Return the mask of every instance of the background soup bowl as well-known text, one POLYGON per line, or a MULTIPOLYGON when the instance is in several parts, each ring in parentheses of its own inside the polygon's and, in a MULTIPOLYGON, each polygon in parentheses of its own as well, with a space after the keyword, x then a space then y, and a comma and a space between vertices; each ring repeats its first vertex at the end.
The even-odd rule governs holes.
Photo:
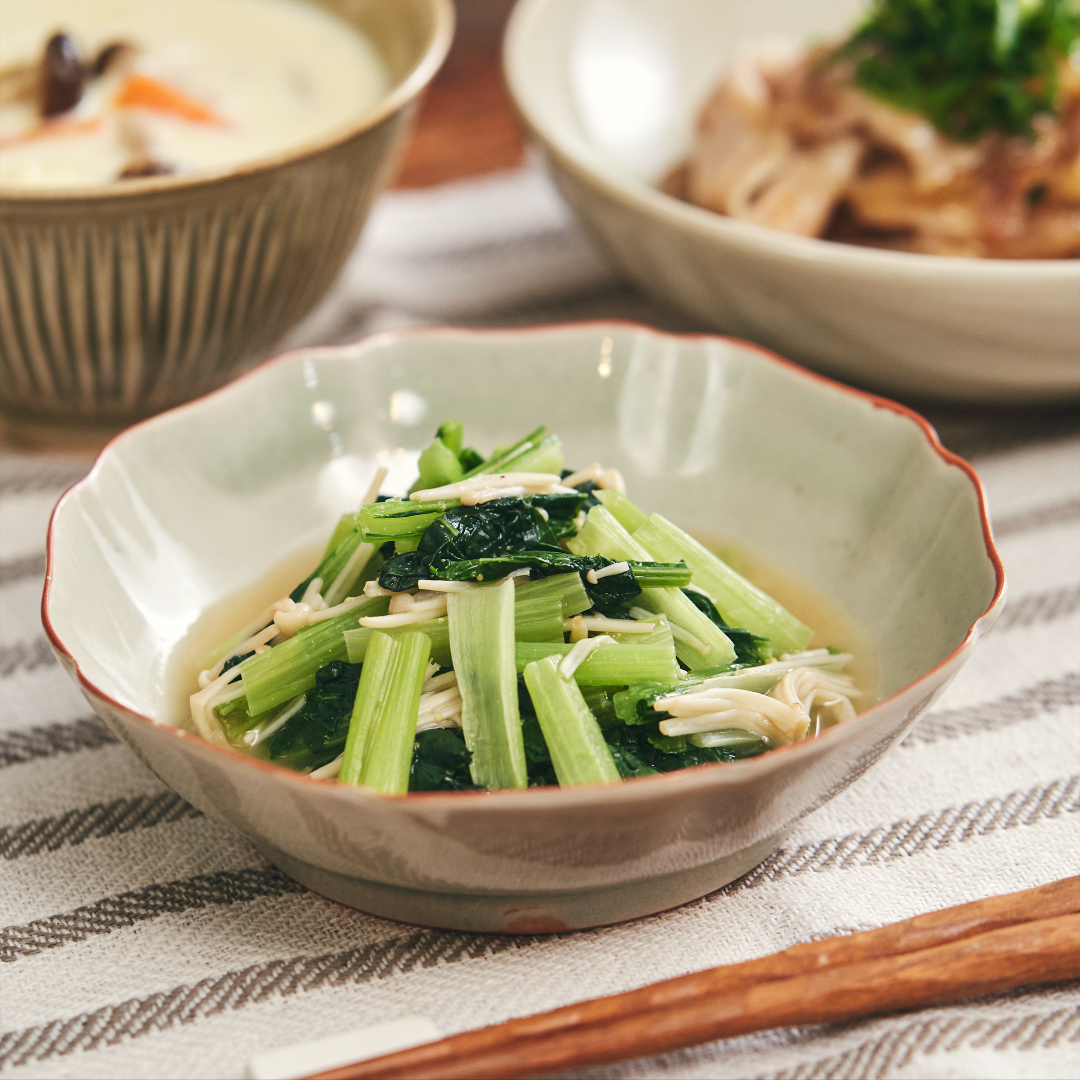
POLYGON ((859 16, 863 0, 638 0, 521 0, 508 28, 504 54, 505 73, 517 108, 543 151, 552 176, 574 211, 625 274, 645 291, 688 312, 707 326, 746 336, 839 377, 894 393, 977 402, 1037 402, 1080 396, 1080 260, 997 260, 932 256, 865 248, 786 234, 716 214, 663 194, 654 186, 690 149, 695 118, 739 39, 780 34, 809 42, 841 36, 859 16))
POLYGON ((418 97, 444 59, 454 29, 451 0, 314 0, 361 30, 374 45, 390 75, 390 93, 341 130, 268 159, 188 176, 139 179, 74 189, 5 189, 0 204, 0 407, 16 427, 38 420, 115 426, 179 403, 221 384, 246 360, 266 350, 323 297, 355 243, 373 200, 389 180, 418 97))
POLYGON ((979 483, 969 467, 942 449, 927 424, 898 406, 835 385, 735 339, 668 336, 628 324, 603 323, 524 331, 425 331, 377 336, 350 346, 288 354, 208 397, 132 428, 107 447, 88 477, 63 497, 52 518, 43 620, 57 654, 95 709, 151 770, 194 805, 249 837, 270 860, 318 892, 374 913, 410 922, 471 930, 535 932, 610 923, 671 907, 718 888, 761 862, 793 823, 851 784, 898 741, 946 686, 1003 605, 1003 574, 990 535, 979 483), (235 590, 263 578, 287 554, 324 539, 343 510, 357 504, 379 462, 391 468, 386 490, 404 490, 436 423, 449 416, 464 420, 470 443, 491 447, 545 422, 563 437, 571 464, 599 460, 622 469, 634 498, 698 532, 724 535, 799 577, 862 625, 880 656, 879 704, 821 737, 756 758, 599 787, 385 797, 257 762, 168 725, 176 715, 165 676, 168 659, 199 615, 235 590))

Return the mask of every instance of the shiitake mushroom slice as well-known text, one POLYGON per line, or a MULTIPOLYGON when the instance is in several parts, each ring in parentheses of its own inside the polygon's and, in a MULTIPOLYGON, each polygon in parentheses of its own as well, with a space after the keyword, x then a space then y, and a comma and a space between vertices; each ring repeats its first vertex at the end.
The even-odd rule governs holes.
POLYGON ((108 43, 101 48, 90 66, 92 77, 97 78, 106 74, 111 70, 126 64, 134 57, 136 51, 135 46, 128 42, 121 40, 108 43))
POLYGON ((131 179, 169 175, 175 174, 176 170, 174 166, 149 158, 131 162, 118 175, 118 179, 131 179))
POLYGON ((44 50, 41 69, 41 112, 44 117, 53 117, 69 111, 77 105, 82 97, 86 80, 86 76, 74 42, 68 34, 59 31, 49 39, 44 50))

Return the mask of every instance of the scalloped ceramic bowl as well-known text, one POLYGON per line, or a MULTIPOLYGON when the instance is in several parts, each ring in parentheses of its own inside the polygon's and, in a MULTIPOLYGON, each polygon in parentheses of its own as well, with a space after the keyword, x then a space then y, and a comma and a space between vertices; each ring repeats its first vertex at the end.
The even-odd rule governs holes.
POLYGON ((1080 260, 1013 261, 933 256, 879 250, 795 236, 715 214, 661 193, 654 185, 689 149, 696 115, 740 37, 781 35, 812 40, 840 36, 858 16, 864 0, 521 0, 508 27, 504 56, 505 74, 518 110, 543 150, 550 172, 573 210, 627 276, 645 291, 689 312, 705 326, 746 336, 846 380, 892 393, 1005 404, 1080 397, 1080 260))
POLYGON ((216 393, 130 429, 106 447, 89 476, 64 495, 52 517, 42 620, 58 656, 96 711, 149 768, 194 805, 248 837, 271 861, 319 893, 373 913, 409 922, 470 930, 535 932, 597 925, 644 915, 697 898, 745 873, 774 850, 791 825, 855 781, 903 736, 947 685, 1004 605, 1004 582, 977 479, 969 466, 942 449, 929 425, 903 408, 826 381, 744 342, 714 337, 669 336, 630 324, 600 323, 517 331, 423 331, 373 336, 354 345, 296 352, 272 361, 216 393), (810 740, 756 758, 598 787, 386 797, 257 762, 170 725, 166 662, 200 614, 236 589, 260 580, 286 556, 326 537, 342 511, 356 503, 380 460, 402 491, 435 424, 459 417, 477 446, 506 442, 543 421, 564 438, 568 462, 603 461, 622 470, 635 499, 700 533, 721 534, 798 577, 860 624, 880 657, 879 702, 857 718, 810 740))

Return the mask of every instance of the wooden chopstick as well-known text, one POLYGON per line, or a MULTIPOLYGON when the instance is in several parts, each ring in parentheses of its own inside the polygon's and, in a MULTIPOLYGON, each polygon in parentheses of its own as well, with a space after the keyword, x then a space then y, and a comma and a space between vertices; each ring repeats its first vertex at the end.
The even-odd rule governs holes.
POLYGON ((319 1080, 385 1080, 522 1077, 646 1056, 772 1027, 822 1023, 935 1004, 1025 985, 1080 977, 1080 878, 1074 877, 1023 892, 998 896, 921 916, 868 932, 809 943, 745 963, 715 968, 618 994, 511 1021, 317 1074, 319 1080))

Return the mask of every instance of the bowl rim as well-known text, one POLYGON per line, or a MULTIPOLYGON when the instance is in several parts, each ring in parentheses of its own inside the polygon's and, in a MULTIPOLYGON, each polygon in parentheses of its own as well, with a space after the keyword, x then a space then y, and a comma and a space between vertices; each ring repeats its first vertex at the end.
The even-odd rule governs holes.
POLYGON ((502 66, 511 101, 520 120, 548 154, 581 181, 632 210, 652 216, 686 233, 717 240, 753 253, 859 273, 874 271, 924 278, 931 273, 954 276, 959 272, 997 279, 1023 275, 1041 282, 1072 281, 1080 272, 1080 259, 997 259, 898 251, 797 235, 737 219, 688 203, 634 178, 601 161, 585 161, 570 150, 559 137, 557 127, 545 121, 543 104, 534 106, 523 71, 534 45, 532 31, 547 9, 554 6, 552 0, 519 0, 511 15, 503 40, 502 66))
POLYGON ((50 516, 46 541, 46 569, 40 609, 42 626, 53 649, 88 697, 97 698, 115 710, 164 734, 294 783, 312 785, 361 804, 369 798, 415 806, 436 803, 446 808, 483 805, 499 808, 531 798, 533 806, 552 805, 553 799, 568 805, 608 801, 615 793, 660 792, 661 784, 670 792, 706 784, 739 784, 781 768, 786 763, 845 737, 844 733, 875 721, 887 706, 929 682, 977 642, 993 624, 1004 605, 1006 590, 1004 567, 994 541, 985 491, 976 471, 967 461, 943 446, 933 426, 914 410, 884 397, 846 385, 797 364, 756 343, 724 334, 666 332, 628 320, 605 319, 505 328, 413 327, 377 332, 345 344, 307 347, 286 351, 255 366, 221 388, 135 424, 113 437, 98 453, 87 475, 63 491, 50 516), (338 783, 334 778, 317 778, 213 743, 192 732, 152 718, 113 698, 87 677, 53 625, 50 611, 54 570, 55 523, 65 504, 83 487, 92 483, 109 451, 142 428, 191 409, 273 369, 316 357, 323 359, 346 358, 401 339, 503 337, 513 346, 516 339, 568 332, 610 333, 612 328, 680 342, 721 342, 748 350, 795 378, 806 379, 902 417, 919 429, 931 451, 947 465, 960 469, 974 489, 986 555, 995 573, 995 590, 986 608, 971 623, 962 640, 931 669, 845 723, 825 730, 813 739, 789 744, 752 758, 720 763, 707 763, 656 775, 624 779, 622 783, 495 790, 412 792, 392 796, 338 783))
POLYGON ((453 40, 456 16, 453 0, 424 0, 434 17, 430 39, 403 79, 368 109, 322 136, 247 162, 184 174, 110 181, 99 184, 48 188, 38 187, 0 187, 0 202, 12 204, 61 204, 89 200, 95 202, 120 201, 167 192, 196 189, 269 172, 318 155, 346 143, 371 130, 398 112, 422 93, 443 64, 453 40))

